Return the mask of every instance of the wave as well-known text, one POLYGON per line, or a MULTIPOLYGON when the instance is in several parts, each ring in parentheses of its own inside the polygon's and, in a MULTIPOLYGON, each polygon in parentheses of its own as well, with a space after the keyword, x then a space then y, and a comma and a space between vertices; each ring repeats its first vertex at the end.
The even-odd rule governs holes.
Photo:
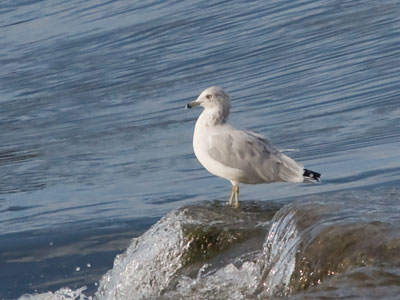
POLYGON ((400 294, 400 190, 395 188, 368 191, 352 190, 298 199, 285 205, 265 202, 243 202, 237 211, 217 201, 182 207, 169 213, 140 237, 133 239, 127 250, 116 257, 113 268, 104 275, 100 282, 98 291, 92 296, 85 296, 83 288, 76 291, 65 289, 52 293, 22 296, 19 300, 32 299, 38 300, 51 299, 79 299, 115 300, 126 299, 156 299, 160 300, 187 299, 268 299, 276 297, 287 297, 295 299, 317 299, 342 296, 373 300, 377 294, 390 298, 400 294))

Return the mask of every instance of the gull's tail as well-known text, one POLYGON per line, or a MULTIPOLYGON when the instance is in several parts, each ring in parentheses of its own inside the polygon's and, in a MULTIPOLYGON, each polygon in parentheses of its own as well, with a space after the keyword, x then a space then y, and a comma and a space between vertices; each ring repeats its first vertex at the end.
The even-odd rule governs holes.
POLYGON ((304 169, 303 178, 304 176, 304 182, 311 183, 320 182, 320 180, 321 174, 307 169, 304 169))

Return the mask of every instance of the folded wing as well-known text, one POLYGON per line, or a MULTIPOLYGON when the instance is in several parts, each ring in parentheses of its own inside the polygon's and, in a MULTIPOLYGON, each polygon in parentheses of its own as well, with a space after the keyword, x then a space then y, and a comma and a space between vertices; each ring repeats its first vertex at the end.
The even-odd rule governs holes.
POLYGON ((279 151, 272 145, 268 139, 263 136, 253 132, 236 130, 229 130, 219 132, 208 137, 208 155, 213 159, 230 168, 241 170, 241 174, 246 174, 237 181, 244 183, 257 184, 255 183, 284 181, 291 182, 303 182, 303 176, 304 170, 303 166, 279 151))

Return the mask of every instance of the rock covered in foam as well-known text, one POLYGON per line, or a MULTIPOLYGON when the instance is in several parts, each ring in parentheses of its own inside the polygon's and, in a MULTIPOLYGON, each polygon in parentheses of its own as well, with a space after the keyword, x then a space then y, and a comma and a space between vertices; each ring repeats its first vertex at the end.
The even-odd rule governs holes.
MULTIPOLYGON (((222 281, 229 283, 230 279, 236 278, 236 285, 243 282, 239 273, 252 273, 254 268, 249 268, 244 262, 253 260, 260 250, 271 219, 278 208, 272 205, 248 203, 237 210, 227 207, 223 204, 215 202, 205 205, 191 206, 173 211, 167 215, 140 237, 133 240, 129 248, 121 255, 116 258, 113 269, 108 272, 101 280, 99 290, 95 296, 99 299, 153 299, 162 295, 174 294, 175 290, 180 290, 181 294, 185 294, 185 288, 190 287, 191 291, 195 288, 196 284, 213 273, 213 283, 221 287, 217 282, 220 275, 222 281)), ((256 276, 250 275, 253 279, 252 285, 256 286, 256 276)), ((212 284, 208 282, 207 286, 208 290, 212 284)), ((200 283, 197 287, 202 288, 200 283)))

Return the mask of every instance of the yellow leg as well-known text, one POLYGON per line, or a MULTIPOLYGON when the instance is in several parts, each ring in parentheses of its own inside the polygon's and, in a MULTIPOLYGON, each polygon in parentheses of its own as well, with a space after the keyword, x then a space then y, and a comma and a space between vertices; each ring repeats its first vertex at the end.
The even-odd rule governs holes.
POLYGON ((228 205, 233 206, 233 199, 235 194, 234 190, 234 186, 232 186, 232 189, 230 197, 228 204, 228 205))
POLYGON ((235 202, 234 207, 237 208, 238 208, 239 204, 238 200, 239 194, 239 188, 238 184, 235 184, 232 189, 234 192, 235 198, 235 202))

